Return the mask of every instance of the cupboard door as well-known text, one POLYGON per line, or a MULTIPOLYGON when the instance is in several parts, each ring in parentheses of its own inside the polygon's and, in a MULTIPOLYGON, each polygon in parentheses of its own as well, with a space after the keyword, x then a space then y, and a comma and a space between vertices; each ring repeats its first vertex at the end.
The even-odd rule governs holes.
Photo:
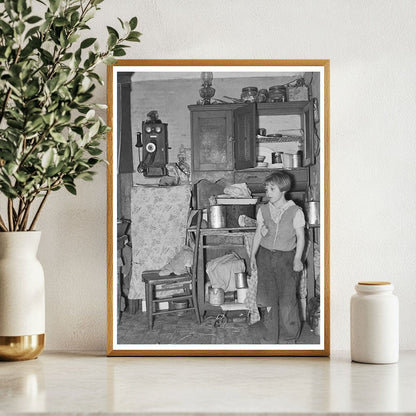
POLYGON ((256 163, 256 138, 257 124, 256 107, 255 103, 253 103, 237 109, 234 112, 235 141, 234 146, 235 170, 244 169, 254 167, 256 163))
MULTIPOLYGON (((305 167, 315 164, 314 132, 313 107, 312 101, 294 101, 292 102, 264 103, 258 103, 258 112, 259 116, 278 116, 295 115, 300 118, 300 127, 303 132, 303 157, 302 166, 305 167)), ((260 127, 264 127, 261 124, 260 127)))
POLYGON ((221 170, 233 170, 233 115, 231 110, 217 110, 213 111, 191 111, 191 119, 193 159, 193 170, 198 171, 221 170))

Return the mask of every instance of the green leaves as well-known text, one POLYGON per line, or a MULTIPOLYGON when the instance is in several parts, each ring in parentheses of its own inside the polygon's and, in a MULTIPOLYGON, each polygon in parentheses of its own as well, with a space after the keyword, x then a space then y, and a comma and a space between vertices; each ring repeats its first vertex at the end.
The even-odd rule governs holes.
POLYGON ((51 131, 50 133, 54 140, 58 143, 66 144, 67 142, 67 138, 66 140, 65 136, 60 133, 55 131, 51 131))
POLYGON ((23 230, 28 228, 30 223, 27 215, 19 210, 20 205, 29 207, 36 197, 46 198, 50 191, 64 188, 75 196, 77 179, 88 181, 93 179, 95 166, 102 161, 102 143, 106 137, 108 127, 95 111, 95 107, 102 109, 107 107, 102 104, 91 103, 96 86, 104 83, 96 69, 97 65, 103 62, 109 65, 116 64, 117 58, 125 55, 130 42, 138 42, 141 34, 137 31, 138 19, 134 17, 124 21, 119 19, 120 25, 117 29, 107 26, 108 35, 104 50, 100 50, 96 38, 89 33, 88 21, 93 18, 103 0, 82 1, 78 0, 36 0, 36 14, 29 0, 0 0, 0 194, 17 202, 10 230, 23 230))
POLYGON ((113 36, 117 39, 121 38, 120 37, 118 33, 113 27, 107 26, 107 30, 110 36, 112 35, 113 36))
POLYGON ((140 39, 141 33, 136 31, 132 31, 126 38, 127 41, 136 42, 140 42, 140 39))
POLYGON ((25 21, 30 24, 34 24, 39 22, 42 21, 42 18, 38 16, 33 15, 33 16, 28 17, 25 21))
POLYGON ((117 63, 117 59, 116 59, 112 57, 108 57, 104 59, 103 62, 104 63, 107 65, 113 65, 117 63))
POLYGON ((60 1, 61 0, 49 0, 49 6, 52 13, 55 13, 58 9, 60 1))
POLYGON ((81 49, 84 49, 89 47, 94 44, 94 42, 98 39, 94 38, 88 38, 84 40, 83 40, 80 45, 81 49))
POLYGON ((54 159, 54 157, 56 150, 53 148, 48 148, 48 149, 43 155, 41 159, 41 164, 42 168, 46 170, 52 163, 54 159))
POLYGON ((2 35, 11 35, 13 34, 13 30, 11 26, 7 23, 4 20, 0 19, 0 30, 2 31, 2 35))
POLYGON ((137 27, 138 21, 137 17, 133 17, 129 22, 130 29, 133 30, 137 27))

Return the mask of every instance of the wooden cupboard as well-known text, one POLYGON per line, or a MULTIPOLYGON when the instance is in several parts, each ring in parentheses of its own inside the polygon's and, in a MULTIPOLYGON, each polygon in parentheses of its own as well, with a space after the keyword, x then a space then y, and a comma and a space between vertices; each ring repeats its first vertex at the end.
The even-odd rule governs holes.
POLYGON ((190 111, 192 154, 192 179, 195 184, 201 179, 206 179, 214 181, 223 178, 233 184, 236 179, 235 172, 243 170, 255 168, 256 164, 257 132, 259 125, 259 119, 264 116, 276 116, 293 115, 299 117, 299 129, 303 131, 303 154, 302 167, 306 167, 315 163, 313 144, 313 107, 312 102, 300 101, 296 102, 227 104, 209 105, 188 105, 190 111))

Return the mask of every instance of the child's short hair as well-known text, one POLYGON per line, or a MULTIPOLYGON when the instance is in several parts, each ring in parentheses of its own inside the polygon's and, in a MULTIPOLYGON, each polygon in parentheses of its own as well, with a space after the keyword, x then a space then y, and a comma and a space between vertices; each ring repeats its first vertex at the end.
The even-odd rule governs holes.
POLYGON ((285 172, 279 171, 275 171, 266 177, 265 181, 265 185, 270 184, 274 184, 278 186, 281 192, 289 191, 291 187, 291 180, 289 175, 285 172))

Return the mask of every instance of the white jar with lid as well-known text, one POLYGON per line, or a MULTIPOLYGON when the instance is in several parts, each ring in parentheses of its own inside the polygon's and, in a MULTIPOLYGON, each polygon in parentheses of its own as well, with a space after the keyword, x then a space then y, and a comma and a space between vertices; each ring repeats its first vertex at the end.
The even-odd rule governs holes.
POLYGON ((351 297, 350 311, 351 337, 351 360, 364 363, 385 364, 398 362, 399 356, 399 310, 398 299, 393 293, 394 286, 389 282, 367 281, 369 282, 359 282, 355 287, 357 293, 351 297))

